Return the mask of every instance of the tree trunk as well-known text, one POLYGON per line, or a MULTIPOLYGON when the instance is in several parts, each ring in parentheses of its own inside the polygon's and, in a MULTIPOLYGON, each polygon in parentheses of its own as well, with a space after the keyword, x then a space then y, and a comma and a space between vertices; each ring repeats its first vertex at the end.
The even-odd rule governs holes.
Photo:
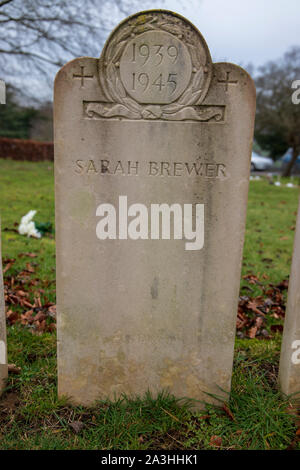
POLYGON ((282 173, 282 176, 287 177, 291 176, 291 172, 293 168, 299 154, 299 150, 298 146, 294 146, 292 150, 292 157, 284 169, 282 173))

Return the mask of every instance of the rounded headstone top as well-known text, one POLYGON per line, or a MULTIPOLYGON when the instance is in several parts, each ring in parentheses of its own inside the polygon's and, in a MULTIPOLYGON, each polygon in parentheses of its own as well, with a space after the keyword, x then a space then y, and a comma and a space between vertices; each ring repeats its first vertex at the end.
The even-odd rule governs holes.
POLYGON ((179 15, 165 10, 151 10, 131 16, 121 23, 111 34, 104 47, 99 63, 99 79, 107 99, 120 104, 133 111, 138 111, 142 114, 166 112, 173 112, 182 109, 187 106, 199 105, 205 98, 211 81, 212 73, 212 60, 206 43, 199 31, 187 20, 179 15))

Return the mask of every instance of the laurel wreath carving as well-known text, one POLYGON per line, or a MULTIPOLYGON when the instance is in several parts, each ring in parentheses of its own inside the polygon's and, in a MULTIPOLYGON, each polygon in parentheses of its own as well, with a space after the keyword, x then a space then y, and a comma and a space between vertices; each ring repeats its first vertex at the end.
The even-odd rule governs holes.
POLYGON ((187 24, 175 16, 163 14, 159 15, 151 14, 146 14, 132 20, 124 27, 117 31, 108 44, 104 58, 104 64, 105 80, 103 81, 104 91, 108 98, 115 103, 115 109, 102 107, 101 114, 105 117, 109 113, 110 116, 117 115, 133 119, 159 119, 178 120, 178 112, 187 119, 190 114, 192 119, 204 120, 202 115, 192 106, 199 103, 199 100, 203 94, 203 86, 206 80, 205 73, 205 67, 206 57, 202 57, 202 52, 199 46, 199 38, 196 32, 187 24), (172 34, 176 36, 185 43, 188 48, 191 57, 193 69, 192 77, 187 88, 176 102, 164 105, 144 105, 136 101, 128 95, 120 79, 119 64, 121 57, 129 39, 148 31, 164 31, 172 34))

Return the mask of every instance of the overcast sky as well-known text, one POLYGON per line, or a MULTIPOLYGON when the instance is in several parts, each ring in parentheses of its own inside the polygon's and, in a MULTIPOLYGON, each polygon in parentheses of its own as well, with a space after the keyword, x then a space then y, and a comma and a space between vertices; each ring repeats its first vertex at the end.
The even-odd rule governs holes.
POLYGON ((245 65, 251 62, 256 66, 260 65, 267 61, 279 58, 291 46, 300 44, 300 0, 165 0, 164 7, 183 15, 193 22, 198 28, 205 38, 214 61, 228 61, 245 65))
MULTIPOLYGON (((214 62, 223 61, 232 62, 247 68, 251 62, 255 68, 270 60, 275 60, 283 55, 291 46, 300 45, 300 0, 163 0, 159 1, 145 0, 140 0, 138 10, 143 10, 151 8, 163 8, 179 13, 187 18, 200 30, 208 45, 214 62)), ((52 99, 52 84, 56 70, 52 70, 48 85, 43 81, 30 77, 26 80, 23 76, 21 84, 35 90, 35 95, 42 99, 52 99)), ((109 9, 109 21, 113 29, 124 17, 118 14, 109 9)), ((133 6, 130 13, 135 13, 137 9, 133 6)))

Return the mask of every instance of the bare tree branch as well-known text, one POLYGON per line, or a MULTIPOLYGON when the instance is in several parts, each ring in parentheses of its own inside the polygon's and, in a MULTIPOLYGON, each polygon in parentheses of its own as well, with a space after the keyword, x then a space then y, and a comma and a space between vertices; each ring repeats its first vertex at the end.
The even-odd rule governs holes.
POLYGON ((4 0, 0 2, 0 8, 8 4, 9 3, 10 3, 14 0, 4 0))
POLYGON ((33 80, 48 87, 47 82, 52 81, 57 70, 61 65, 76 57, 85 56, 99 56, 104 42, 110 30, 124 17, 138 10, 148 8, 149 4, 153 7, 153 1, 123 0, 69 0, 8 0, 0 0, 0 67, 2 78, 16 86, 22 84, 22 88, 30 93, 31 84, 33 80))
POLYGON ((290 50, 279 60, 270 62, 259 69, 259 73, 256 79, 257 99, 257 107, 255 131, 255 137, 258 142, 265 150, 269 150, 275 158, 291 147, 293 152, 293 157, 285 170, 285 176, 289 175, 300 151, 300 106, 292 103, 292 82, 300 78, 300 47, 295 47, 290 50))

